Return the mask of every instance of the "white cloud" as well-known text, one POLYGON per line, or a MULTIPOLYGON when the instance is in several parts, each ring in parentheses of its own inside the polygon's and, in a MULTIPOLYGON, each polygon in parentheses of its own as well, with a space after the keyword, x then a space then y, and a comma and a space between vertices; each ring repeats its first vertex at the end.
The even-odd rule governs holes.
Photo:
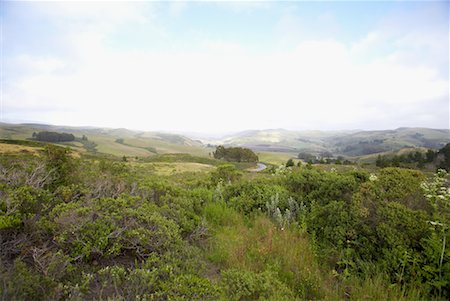
POLYGON ((230 10, 236 13, 251 13, 255 11, 261 10, 265 10, 270 9, 271 5, 271 1, 250 0, 244 1, 224 0, 220 0, 222 1, 216 1, 215 3, 219 6, 230 10))
POLYGON ((174 1, 169 3, 169 15, 172 17, 179 17, 187 7, 187 2, 183 1, 174 1))
POLYGON ((78 25, 91 23, 118 24, 126 22, 139 22, 143 23, 147 22, 147 17, 142 13, 146 12, 149 7, 147 3, 141 2, 107 1, 98 1, 94 2, 90 1, 55 1, 46 3, 38 2, 33 6, 33 10, 40 15, 59 20, 69 21, 78 23, 78 25))
MULTIPOLYGON (((41 107, 54 107, 62 110, 79 112, 71 120, 64 116, 55 116, 52 122, 94 124, 114 126, 120 125, 136 128, 182 130, 186 128, 199 131, 217 131, 268 126, 301 127, 305 125, 318 128, 330 121, 337 126, 376 118, 368 108, 392 107, 398 109, 413 104, 426 105, 428 100, 448 96, 448 82, 436 78, 433 69, 406 67, 381 60, 370 64, 359 65, 352 62, 350 49, 335 40, 322 41, 310 41, 299 44, 293 51, 261 55, 250 54, 225 43, 212 43, 213 47, 205 47, 202 51, 189 53, 180 52, 176 53, 140 52, 117 53, 101 47, 86 52, 85 62, 78 67, 75 73, 66 75, 43 73, 22 79, 16 86, 21 96, 20 102, 15 105, 13 98, 5 98, 6 107, 25 107, 29 110, 41 107)), ((64 63, 48 61, 44 70, 52 70, 53 66, 64 66, 64 63)), ((29 67, 40 69, 45 62, 32 62, 29 67)))
MULTIPOLYGON (((38 57, 31 54, 8 58, 7 64, 25 71, 4 86, 4 114, 11 117, 37 112, 31 119, 60 124, 95 125, 141 129, 187 130, 208 132, 238 130, 250 128, 353 128, 371 124, 383 127, 407 125, 447 127, 448 121, 445 117, 445 108, 437 109, 448 96, 448 77, 443 77, 433 59, 417 62, 417 53, 408 51, 413 48, 413 40, 418 39, 417 44, 441 51, 440 42, 417 31, 392 35, 381 29, 375 29, 351 45, 332 39, 324 39, 295 41, 295 46, 276 51, 255 53, 236 42, 219 39, 204 40, 197 49, 164 51, 120 50, 109 47, 108 35, 124 22, 146 22, 153 27, 158 14, 137 4, 123 10, 121 4, 115 4, 103 11, 104 5, 92 6, 88 3, 70 3, 57 8, 52 6, 45 8, 45 14, 57 19, 69 18, 71 24, 61 39, 74 54, 66 57, 38 57), (394 38, 399 48, 367 60, 358 59, 394 38)), ((283 17, 279 30, 295 28, 300 20, 288 14, 283 17)), ((182 5, 171 12, 178 15, 184 9, 182 5)), ((329 14, 321 18, 334 19, 329 14)))

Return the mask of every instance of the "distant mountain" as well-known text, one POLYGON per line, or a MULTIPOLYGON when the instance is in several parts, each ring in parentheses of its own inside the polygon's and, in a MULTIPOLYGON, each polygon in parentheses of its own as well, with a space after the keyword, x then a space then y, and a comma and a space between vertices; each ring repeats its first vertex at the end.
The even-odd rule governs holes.
POLYGON ((239 146, 251 148, 256 151, 271 151, 295 153, 296 152, 305 152, 318 153, 327 151, 337 155, 352 156, 359 156, 390 151, 396 151, 405 148, 409 148, 422 147, 436 149, 440 148, 450 142, 450 130, 444 129, 412 128, 399 128, 394 130, 366 131, 293 131, 281 129, 277 129, 246 131, 227 136, 208 143, 239 146))

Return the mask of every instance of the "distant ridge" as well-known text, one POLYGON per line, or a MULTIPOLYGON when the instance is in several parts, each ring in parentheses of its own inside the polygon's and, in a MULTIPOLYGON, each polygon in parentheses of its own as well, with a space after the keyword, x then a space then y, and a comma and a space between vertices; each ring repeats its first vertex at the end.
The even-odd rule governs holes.
MULTIPOLYGON (((115 155, 146 156, 163 153, 189 153, 208 157, 216 145, 238 146, 247 147, 259 152, 279 152, 288 153, 294 156, 300 152, 306 152, 315 153, 328 152, 349 157, 355 157, 386 152, 396 151, 406 148, 427 148, 438 149, 450 142, 450 130, 415 127, 400 127, 396 129, 382 130, 338 130, 334 131, 312 130, 303 130, 299 131, 283 129, 249 130, 225 135, 220 138, 211 138, 206 133, 204 137, 198 133, 194 135, 173 133, 165 131, 142 131, 123 128, 111 128, 84 126, 82 127, 33 123, 12 124, 8 123, 0 123, 0 139, 29 139, 34 131, 48 130, 71 133, 77 136, 86 135, 90 141, 95 142, 99 151, 115 155)), ((83 149, 82 145, 75 144, 71 147, 83 149)))

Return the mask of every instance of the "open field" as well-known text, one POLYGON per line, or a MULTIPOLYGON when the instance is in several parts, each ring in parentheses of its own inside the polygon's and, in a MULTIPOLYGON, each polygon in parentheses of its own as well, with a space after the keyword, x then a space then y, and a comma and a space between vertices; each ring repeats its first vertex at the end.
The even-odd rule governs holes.
POLYGON ((165 176, 175 174, 189 172, 206 172, 211 171, 216 168, 211 165, 198 163, 188 162, 177 162, 173 163, 161 162, 155 162, 153 163, 141 163, 140 166, 144 168, 148 167, 153 170, 156 174, 165 176))
MULTIPOLYGON (((276 165, 280 165, 285 164, 290 158, 295 159, 298 155, 294 153, 274 152, 257 152, 258 157, 260 162, 276 165)), ((297 162, 299 160, 293 160, 297 162)))

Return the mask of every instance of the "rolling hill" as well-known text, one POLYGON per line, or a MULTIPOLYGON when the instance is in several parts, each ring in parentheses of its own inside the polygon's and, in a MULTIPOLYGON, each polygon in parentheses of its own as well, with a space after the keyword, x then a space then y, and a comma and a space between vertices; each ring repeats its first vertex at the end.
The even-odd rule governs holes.
POLYGON ((330 152, 335 155, 342 155, 348 157, 355 157, 378 153, 396 151, 405 148, 415 148, 422 147, 436 149, 443 147, 445 144, 450 142, 450 130, 444 129, 412 128, 400 128, 393 130, 369 131, 292 131, 281 129, 273 129, 241 132, 218 139, 207 143, 218 144, 233 145, 237 146, 248 147, 256 151, 265 152, 277 152, 294 154, 300 152, 309 152, 313 154, 319 154, 322 152, 330 152))
POLYGON ((58 126, 38 124, 12 124, 0 123, 0 139, 15 139, 26 140, 32 137, 33 132, 48 131, 71 133, 76 137, 76 141, 57 143, 59 144, 66 145, 80 152, 103 153, 118 156, 127 156, 150 157, 158 154, 175 153, 187 153, 199 156, 206 156, 213 150, 207 148, 200 142, 181 135, 168 133, 136 131, 121 128, 117 129, 86 127, 76 127, 58 126), (87 137, 87 140, 81 139, 83 135, 87 137))
POLYGON ((14 124, 0 123, 0 139, 15 139, 26 140, 32 137, 33 132, 50 131, 71 133, 77 137, 75 141, 59 143, 70 147, 80 152, 99 153, 121 156, 151 157, 156 155, 176 153, 187 153, 195 156, 206 157, 214 150, 214 145, 238 146, 250 148, 256 152, 262 161, 277 164, 281 162, 285 162, 288 158, 297 156, 299 152, 306 152, 319 155, 326 152, 331 153, 335 156, 343 156, 347 158, 372 158, 374 154, 397 152, 403 149, 429 148, 438 149, 450 142, 450 130, 446 129, 412 128, 400 128, 393 130, 365 131, 356 130, 342 131, 294 131, 282 129, 250 130, 228 135, 220 138, 201 138, 197 136, 190 138, 186 135, 162 132, 135 131, 122 128, 113 129, 109 128, 81 127, 75 127, 34 124, 14 124), (87 140, 80 139, 83 135, 87 137, 87 140))

